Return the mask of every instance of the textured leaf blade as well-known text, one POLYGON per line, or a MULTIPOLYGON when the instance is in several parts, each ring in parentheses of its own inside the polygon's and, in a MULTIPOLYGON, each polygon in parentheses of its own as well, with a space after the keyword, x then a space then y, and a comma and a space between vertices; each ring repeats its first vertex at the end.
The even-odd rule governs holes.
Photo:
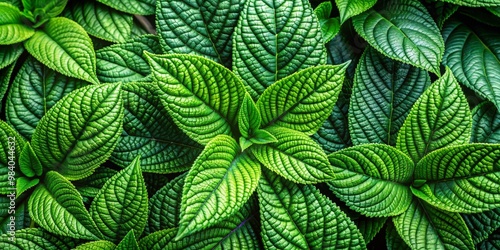
POLYGON ((57 171, 67 178, 73 180, 80 179, 89 175, 102 163, 107 160, 116 145, 122 129, 123 117, 123 104, 120 90, 121 84, 105 84, 88 86, 72 92, 59 101, 40 121, 34 133, 32 140, 32 146, 40 161, 46 168, 57 171))
POLYGON ((113 243, 109 241, 104 240, 100 240, 98 241, 94 241, 85 243, 80 245, 75 248, 75 250, 114 250, 116 247, 117 246, 113 243))
POLYGON ((377 1, 378 0, 336 0, 335 2, 340 12, 340 17, 341 23, 343 23, 348 19, 352 17, 362 13, 374 6, 377 1))
POLYGON ((18 43, 23 41, 31 37, 36 32, 32 28, 23 24, 22 19, 22 14, 18 8, 8 3, 0 3, 0 45, 8 45, 18 43))
POLYGON ((114 249, 117 250, 139 250, 139 247, 133 230, 130 230, 120 242, 114 249))
POLYGON ((68 0, 48 0, 43 1, 31 0, 22 0, 24 8, 24 12, 26 12, 40 19, 49 18, 54 17, 58 15, 63 11, 67 4, 68 0))
POLYGON ((314 10, 314 12, 318 18, 320 25, 323 37, 323 42, 326 43, 330 42, 340 30, 341 25, 338 18, 330 18, 331 12, 333 7, 331 1, 326 1, 318 5, 314 10))
POLYGON ((500 208, 496 208, 491 210, 480 213, 470 214, 462 214, 463 219, 467 225, 475 245, 483 241, 488 239, 488 237, 494 233, 494 231, 500 228, 500 208))
POLYGON ((244 80, 248 91, 255 100, 263 93, 266 88, 276 81, 303 69, 325 63, 326 57, 321 30, 317 19, 307 0, 291 1, 274 0, 266 2, 262 1, 248 0, 244 8, 235 31, 233 50, 233 71, 244 80))
POLYGON ((153 71, 154 80, 158 86, 161 100, 176 124, 189 136, 200 144, 204 145, 217 135, 224 134, 228 135, 237 134, 237 117, 239 109, 246 93, 242 82, 230 71, 221 65, 202 57, 190 55, 172 54, 174 55, 148 55, 148 59, 153 71))
POLYGON ((239 130, 242 136, 246 138, 252 137, 253 133, 259 129, 261 124, 261 116, 259 111, 256 105, 251 98, 250 95, 246 94, 243 101, 238 114, 238 124, 239 130))
POLYGON ((29 143, 26 143, 21 152, 19 159, 19 167, 22 173, 27 177, 41 176, 42 175, 43 167, 40 162, 34 151, 29 143))
POLYGON ((44 26, 43 30, 37 30, 36 33, 25 42, 25 47, 29 53, 41 62, 50 68, 63 74, 64 75, 84 80, 96 84, 100 83, 96 75, 96 60, 92 42, 83 28, 75 22, 63 17, 51 18, 44 26))
POLYGON ((10 170, 16 170, 17 166, 17 159, 19 159, 22 150, 26 143, 24 139, 12 128, 5 122, 0 120, 0 194, 11 194, 11 188, 15 186, 15 182, 9 179, 9 174, 8 174, 10 170), (9 170, 9 166, 11 167, 9 170))
POLYGON ((22 45, 20 44, 15 44, 11 45, 4 45, 0 46, 0 70, 10 65, 18 59, 21 55, 24 50, 22 45))
POLYGON ((471 135, 471 115, 467 101, 458 83, 448 67, 446 73, 429 87, 415 103, 400 130, 398 136, 396 146, 398 149, 406 153, 416 162, 431 151, 450 145, 467 143, 470 139, 471 135))
POLYGON ((78 245, 78 240, 72 239, 67 237, 57 236, 39 228, 30 228, 16 231, 15 241, 10 240, 8 235, 4 234, 0 237, 0 248, 5 249, 13 250, 34 249, 49 249, 68 250, 73 249, 78 245))
POLYGON ((444 51, 444 43, 438 28, 425 8, 419 1, 407 0, 398 0, 384 3, 381 10, 372 9, 361 14, 353 18, 353 24, 357 32, 373 47, 385 55, 393 59, 416 66, 440 75, 439 67, 441 62, 444 51), (383 36, 377 34, 388 34, 383 36), (419 20, 417 23, 413 20, 419 20))
POLYGON ((496 6, 500 6, 500 4, 498 1, 494 0, 444 0, 442 1, 452 3, 454 4, 463 6, 476 7, 496 6))
POLYGON ((256 188, 261 174, 260 164, 251 159, 249 155, 239 153, 240 149, 236 141, 230 137, 225 135, 219 135, 209 142, 202 153, 197 159, 186 177, 182 195, 181 216, 177 238, 178 239, 196 232, 215 224, 229 217, 235 213, 246 203, 250 196, 256 188))
POLYGON ((349 112, 349 127, 352 140, 354 145, 366 143, 383 143, 395 146, 396 142, 397 134, 410 110, 414 103, 430 84, 430 78, 427 72, 421 69, 405 64, 394 61, 384 56, 371 47, 368 47, 359 62, 355 77, 349 112))
POLYGON ((404 241, 398 233, 393 223, 391 222, 387 225, 385 234, 386 236, 386 241, 387 249, 390 250, 411 250, 411 249, 404 241))
POLYGON ((111 7, 126 13, 142 15, 151 15, 155 13, 155 0, 98 0, 98 2, 100 2, 111 7))
POLYGON ((489 102, 484 102, 476 106, 472 111, 473 120, 472 127, 472 131, 471 142, 476 143, 500 143, 500 113, 497 108, 493 103, 489 102))

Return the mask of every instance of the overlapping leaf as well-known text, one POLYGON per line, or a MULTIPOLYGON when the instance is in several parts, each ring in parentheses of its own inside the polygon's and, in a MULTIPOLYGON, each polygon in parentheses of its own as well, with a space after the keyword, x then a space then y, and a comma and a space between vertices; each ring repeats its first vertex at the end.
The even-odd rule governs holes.
POLYGON ((104 166, 96 169, 96 171, 91 175, 87 177, 74 182, 73 183, 79 192, 83 197, 89 197, 94 198, 102 187, 104 186, 105 182, 114 176, 118 172, 115 170, 104 166))
MULTIPOLYGON (((13 221, 15 225, 16 232, 26 228, 30 227, 32 220, 29 215, 28 210, 26 199, 29 196, 24 194, 16 198, 16 206, 14 210, 11 206, 10 208, 11 197, 4 195, 0 196, 0 225, 2 225, 0 229, 2 233, 8 233, 13 234, 7 231, 12 231, 9 224, 13 221), (10 220, 12 215, 14 215, 14 220, 10 220)), ((10 238, 13 235, 9 235, 10 238)))
POLYGON ((411 249, 404 241, 398 233, 393 223, 391 222, 387 225, 385 234, 387 249, 390 250, 411 250, 411 249))
POLYGON ((65 7, 69 0, 41 0, 43 1, 35 0, 22 0, 24 8, 24 12, 35 17, 39 19, 43 19, 57 16, 63 11, 65 7))
POLYGON ((109 6, 126 13, 142 15, 151 15, 155 13, 156 1, 154 0, 97 0, 97 1, 109 6))
POLYGON ((463 6, 476 7, 495 6, 500 6, 500 4, 498 1, 494 0, 444 0, 442 1, 452 3, 454 4, 463 6))
POLYGON ((0 3, 0 45, 6 45, 18 43, 23 41, 31 37, 35 32, 32 28, 26 25, 22 21, 22 14, 17 7, 7 3, 0 3))
POLYGON ((70 238, 54 235, 47 232, 42 229, 38 228, 29 228, 25 229, 16 231, 15 236, 15 241, 11 241, 6 234, 0 236, 0 248, 5 249, 14 250, 37 249, 49 249, 68 250, 73 249, 78 245, 78 241, 70 238))
POLYGON ((477 244, 485 240, 499 228, 500 228, 500 208, 496 208, 491 210, 480 213, 470 214, 461 214, 468 228, 471 233, 472 238, 475 244, 477 244))
POLYGON ((26 143, 23 148, 22 150, 18 161, 21 172, 27 177, 41 176, 42 174, 43 168, 41 164, 29 143, 26 143))
POLYGON ((75 250, 114 250, 116 247, 117 246, 113 243, 109 241, 104 240, 100 240, 98 241, 94 241, 83 244, 76 247, 75 250))
POLYGON ((15 62, 8 67, 1 69, 0 70, 0 109, 3 109, 3 99, 5 96, 5 94, 9 88, 11 76, 14 71, 15 66, 15 62))
POLYGON ((168 183, 150 198, 149 203, 149 212, 147 230, 151 233, 165 229, 173 228, 177 227, 180 220, 180 216, 182 197, 182 191, 184 184, 185 174, 183 174, 168 183))
POLYGON ((110 156, 117 143, 119 137, 122 131, 123 113, 123 103, 120 90, 121 84, 106 84, 104 85, 94 85, 82 88, 72 92, 64 97, 46 113, 39 123, 32 138, 32 146, 44 167, 57 171, 67 178, 73 180, 80 179, 89 175, 110 156))
POLYGON ((235 32, 233 51, 233 71, 243 79, 252 98, 257 99, 259 95, 263 93, 265 89, 273 83, 301 69, 322 64, 326 61, 326 54, 323 45, 322 33, 317 19, 307 0, 290 1, 280 0, 263 1, 253 0, 248 0, 243 10, 235 32))
POLYGON ((472 131, 471 142, 496 143, 500 143, 500 113, 497 108, 493 103, 489 102, 484 102, 476 106, 472 111, 473 120, 472 127, 472 131))
POLYGON ((139 248, 133 229, 132 231, 131 229, 114 249, 117 250, 138 250, 139 248))
MULTIPOLYGON (((20 44, 15 44, 11 45, 1 45, 0 48, 0 70, 6 67, 16 61, 21 55, 24 50, 22 45, 20 44)), ((4 75, 3 72, 2 75, 4 75)))
POLYGON ((374 143, 383 143, 391 145, 395 145, 398 132, 415 101, 419 98, 426 88, 430 83, 430 78, 427 72, 421 69, 405 64, 394 61, 378 53, 374 48, 368 47, 359 62, 355 77, 349 112, 349 124, 350 132, 353 144, 374 143))
POLYGON ((359 230, 361 234, 362 234, 366 244, 370 243, 374 238, 382 229, 386 223, 387 219, 387 217, 373 217, 373 218, 360 215, 358 218, 354 219, 351 217, 359 230))
POLYGON ((223 66, 205 58, 197 56, 176 54, 168 55, 148 55, 148 59, 151 66, 154 78, 159 90, 161 101, 177 125, 189 136, 199 143, 205 145, 213 138, 221 134, 231 135, 238 134, 237 121, 238 112, 246 92, 240 79, 223 66))
POLYGON ((25 144, 25 140, 12 128, 5 122, 0 120, 0 194, 11 194, 11 188, 15 187, 15 181, 9 180, 9 174, 8 174, 10 170, 16 170, 17 163, 17 159, 19 159, 22 150, 25 144), (11 166, 11 169, 8 167, 11 166))
POLYGON ((330 18, 331 13, 333 7, 331 1, 325 1, 317 6, 314 10, 314 12, 318 18, 320 25, 323 37, 323 43, 327 43, 332 40, 335 36, 340 30, 340 25, 339 18, 330 18))
POLYGON ((377 1, 378 0, 336 0, 335 2, 340 12, 340 17, 341 23, 343 23, 348 19, 352 17, 362 13, 374 6, 377 1))
POLYGON ((430 15, 420 1, 408 0, 396 0, 394 1, 384 1, 380 10, 371 9, 353 18, 353 24, 357 32, 361 36, 372 46, 385 55, 393 59, 431 71, 440 76, 439 68, 444 51, 444 43, 438 28, 430 15))

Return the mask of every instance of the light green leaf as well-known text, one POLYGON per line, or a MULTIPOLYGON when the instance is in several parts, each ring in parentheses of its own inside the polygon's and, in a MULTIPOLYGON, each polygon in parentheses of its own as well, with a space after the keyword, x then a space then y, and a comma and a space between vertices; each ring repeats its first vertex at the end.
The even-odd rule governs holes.
POLYGON ((180 217, 182 197, 182 192, 186 175, 184 174, 169 182, 152 196, 149 201, 149 212, 147 228, 146 230, 152 233, 164 229, 177 227, 180 221, 180 217))
POLYGON ((339 10, 340 14, 340 19, 341 23, 343 23, 348 19, 352 17, 362 13, 366 11, 372 7, 377 3, 377 0, 335 0, 335 2, 339 10))
MULTIPOLYGON (((7 67, 8 66, 15 62, 21 55, 24 50, 22 45, 20 44, 13 44, 11 45, 1 45, 0 48, 0 70, 7 67)), ((4 73, 1 74, 4 75, 4 73)))
POLYGON ((92 42, 84 29, 74 21, 63 17, 52 18, 44 25, 43 29, 39 30, 25 42, 25 47, 29 53, 41 62, 50 68, 63 74, 64 75, 84 80, 96 84, 100 83, 96 75, 96 60, 92 42))
POLYGON ((323 43, 327 43, 332 40, 335 36, 340 30, 340 25, 339 18, 330 18, 331 13, 332 9, 332 5, 330 1, 326 1, 328 2, 322 2, 322 3, 318 5, 314 11, 319 21, 323 37, 323 43))
POLYGON ((161 48, 157 37, 152 35, 144 35, 128 40, 127 42, 119 44, 111 45, 96 51, 97 63, 97 76, 101 82, 128 82, 142 80, 152 73, 149 65, 143 55, 144 51, 155 53, 161 53, 161 48))
POLYGON ((251 138, 250 139, 251 142, 257 144, 263 144, 274 143, 278 142, 278 141, 274 135, 263 129, 259 129, 257 130, 256 130, 253 137, 251 138))
POLYGON ((486 98, 495 104, 500 109, 500 88, 497 83, 500 79, 500 46, 496 41, 500 40, 500 36, 495 29, 489 29, 485 27, 480 27, 474 26, 473 29, 465 24, 457 21, 450 21, 443 27, 443 34, 446 44, 446 49, 443 61, 443 64, 449 66, 456 77, 459 81, 476 92, 481 96, 486 98))
POLYGON ((22 0, 24 8, 24 12, 30 13, 36 19, 43 19, 55 17, 59 15, 63 11, 67 4, 69 0, 22 0))
POLYGON ((123 106, 120 88, 121 84, 105 84, 88 86, 72 92, 59 101, 40 121, 34 133, 32 140, 32 146, 43 166, 49 169, 57 171, 70 180, 75 180, 83 178, 89 175, 102 163, 107 160, 116 145, 122 129, 123 115, 123 106))
POLYGON ((19 162, 19 166, 21 171, 24 175, 28 177, 41 176, 43 171, 43 167, 40 162, 38 158, 32 148, 30 144, 31 143, 26 143, 23 148, 20 155, 19 162))
POLYGON ((92 202, 90 208, 90 214, 101 232, 103 233, 105 239, 114 242, 119 242, 132 229, 137 236, 141 234, 147 222, 148 210, 148 196, 140 165, 139 155, 128 167, 119 172, 106 182, 92 202))
POLYGON ((449 145, 462 144, 469 142, 471 135, 471 115, 467 100, 458 83, 448 67, 446 73, 429 87, 425 91, 413 106, 411 110, 399 132, 397 140, 396 147, 410 156, 415 163, 427 154, 432 151, 449 145))
POLYGON ((45 176, 43 183, 38 185, 31 195, 28 202, 28 206, 30 217, 38 224, 50 232, 59 235, 82 239, 96 240, 102 236, 96 227, 96 225, 85 208, 81 196, 73 185, 60 174, 50 170, 45 176))
POLYGON ((497 108, 493 103, 489 102, 482 102, 472 110, 473 121, 472 126, 472 131, 471 142, 488 143, 500 143, 500 114, 497 108))
POLYGON ((182 197, 181 214, 181 219, 179 225, 179 230, 176 239, 180 239, 188 235, 192 234, 222 221, 237 212, 247 201, 257 186, 261 171, 259 163, 251 159, 249 155, 240 152, 240 148, 234 139, 225 135, 219 135, 209 142, 201 154, 194 163, 185 180, 182 197))
POLYGON ((65 12, 65 16, 77 22, 90 34, 101 39, 112 42, 125 42, 131 35, 133 19, 132 15, 120 12, 108 6, 92 1, 90 2, 78 2, 65 12))
POLYGON ((395 145, 398 131, 401 127, 413 104, 430 84, 430 78, 428 73, 421 69, 389 59, 376 51, 375 49, 368 47, 359 62, 355 77, 349 112, 349 127, 352 140, 354 145, 366 143, 383 143, 391 145, 395 145))
POLYGON ((458 213, 453 213, 441 211, 415 198, 409 208, 402 214, 393 218, 393 222, 398 233, 403 239, 407 245, 414 249, 457 249, 466 250, 475 249, 469 232, 463 220, 458 213))
POLYGON ((68 250, 73 249, 77 246, 78 242, 77 240, 52 234, 47 232, 40 228, 26 228, 28 229, 19 230, 15 232, 15 241, 10 240, 8 234, 3 234, 0 238, 0 248, 3 249, 15 250, 38 249, 47 249, 68 250))
POLYGON ((16 196, 18 197, 23 193, 28 190, 36 186, 40 181, 38 178, 34 179, 30 179, 26 177, 23 176, 16 179, 16 196))
POLYGON ((239 109, 246 93, 243 84, 239 78, 226 68, 221 65, 202 57, 197 56, 176 54, 168 55, 156 55, 146 54, 153 71, 154 80, 158 87, 161 101, 177 125, 189 136, 200 144, 205 145, 213 138, 221 134, 231 135, 238 134, 237 119, 239 109))
POLYGON ((321 30, 318 20, 307 0, 288 1, 280 0, 263 1, 255 0, 247 0, 235 31, 233 50, 233 71, 245 81, 247 89, 255 101, 263 93, 266 88, 275 82, 302 69, 326 63, 326 57, 321 30))
POLYGON ((290 181, 307 184, 329 181, 335 176, 326 155, 318 144, 314 142, 311 138, 302 133, 289 129, 278 127, 271 127, 266 130, 276 137, 277 142, 263 145, 256 145, 251 149, 254 155, 264 166, 290 181))
POLYGON ((387 249, 390 250, 411 250, 411 249, 404 241, 398 233, 393 223, 389 222, 387 225, 385 234, 387 249))
POLYGON ((14 172, 18 170, 17 158, 18 160, 22 150, 26 142, 18 133, 5 122, 0 120, 0 194, 11 194, 12 189, 15 188, 14 172))
POLYGON ((446 211, 465 213, 473 213, 480 212, 500 207, 500 190, 497 185, 500 185, 500 169, 498 169, 498 164, 500 160, 500 144, 471 144, 467 145, 461 145, 444 148, 431 153, 418 162, 413 178, 426 180, 425 184, 413 187, 412 190, 418 197, 425 200, 432 205, 446 211))
POLYGON ((288 181, 269 171, 263 171, 263 175, 259 182, 258 193, 262 227, 261 234, 265 245, 267 249, 366 249, 365 243, 362 236, 354 224, 336 205, 323 195, 313 185, 298 185, 288 181))
POLYGON ((470 214, 461 214, 471 234, 475 245, 485 240, 499 228, 500 228, 500 208, 496 208, 491 210, 480 213, 470 214))
POLYGON ((118 143, 112 154, 111 160, 122 167, 128 166, 134 159, 136 155, 141 155, 141 167, 143 172, 165 173, 180 172, 188 169, 201 152, 203 148, 183 133, 174 123, 162 105, 159 97, 156 92, 156 86, 151 83, 130 83, 123 85, 122 90, 125 111, 124 120, 124 130, 118 143))
POLYGON ((396 149, 390 146, 382 144, 367 144, 345 149, 329 155, 329 159, 335 173, 336 178, 328 183, 331 190, 352 209, 370 217, 383 217, 392 216, 400 214, 406 210, 412 201, 412 194, 409 186, 412 180, 412 176, 414 165, 411 159, 403 153, 396 149))
POLYGON ((155 13, 156 1, 154 0, 97 0, 97 1, 114 8, 120 11, 127 13, 141 15, 151 15, 155 13))
POLYGON ((319 66, 300 71, 292 75, 282 79, 270 86, 257 101, 257 106, 260 112, 262 119, 262 127, 267 127, 275 124, 302 132, 308 135, 314 134, 321 126, 330 114, 341 90, 347 63, 335 66, 329 65, 319 66))
POLYGON ((31 37, 35 33, 34 29, 24 24, 22 20, 22 14, 18 8, 8 3, 4 3, 0 2, 0 45, 6 45, 18 43, 23 41, 31 37))
POLYGON ((138 244, 134 235, 134 231, 132 230, 130 230, 116 247, 115 250, 139 250, 139 248, 138 244))
POLYGON ((225 1, 215 0, 198 1, 186 0, 180 1, 158 1, 156 13, 157 30, 164 53, 179 53, 186 54, 190 53, 199 55, 215 61, 229 68, 231 64, 232 39, 234 30, 236 26, 245 2, 240 0, 229 0, 225 1))
POLYGON ((254 133, 260 128, 261 122, 261 116, 259 111, 256 105, 253 101, 249 94, 246 94, 240 108, 238 115, 238 124, 239 130, 242 136, 249 139, 249 138, 253 137, 254 133))
POLYGON ((496 0, 444 0, 442 1, 452 3, 454 4, 463 6, 476 7, 497 6, 500 6, 500 3, 496 0))
POLYGON ((430 15, 420 1, 410 0, 396 0, 394 1, 383 1, 380 10, 372 9, 353 18, 353 24, 358 34, 364 38, 369 44, 385 55, 391 58, 432 72, 440 76, 440 65, 444 51, 444 43, 437 26, 430 15))
POLYGON ((89 242, 78 246, 73 250, 114 250, 116 247, 117 246, 113 243, 109 241, 103 240, 98 240, 100 241, 95 241, 89 242))

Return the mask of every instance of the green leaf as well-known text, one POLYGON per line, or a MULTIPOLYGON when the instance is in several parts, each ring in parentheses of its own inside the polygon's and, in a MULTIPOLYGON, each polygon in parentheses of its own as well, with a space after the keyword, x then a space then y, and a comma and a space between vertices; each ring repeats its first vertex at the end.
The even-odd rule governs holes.
POLYGON ((354 145, 366 143, 383 143, 391 145, 395 145, 398 132, 402 125, 412 106, 424 91, 430 84, 430 78, 428 73, 421 69, 405 64, 397 62, 386 57, 379 53, 374 48, 368 47, 359 62, 355 77, 349 112, 349 127, 352 140, 354 145))
POLYGON ((181 215, 181 219, 179 225, 179 230, 176 239, 180 239, 188 235, 192 234, 215 224, 229 217, 238 211, 247 201, 257 186, 261 171, 259 163, 251 159, 249 155, 239 152, 240 148, 234 139, 225 135, 219 135, 209 142, 202 153, 197 159, 186 177, 182 196, 181 215))
POLYGON ((300 71, 292 75, 282 79, 270 86, 257 101, 257 106, 260 112, 262 119, 262 127, 267 127, 275 124, 302 132, 311 135, 317 131, 330 114, 341 90, 346 68, 348 64, 342 64, 337 66, 329 65, 319 66, 300 71))
POLYGON ((182 192, 186 175, 184 173, 168 183, 154 194, 149 201, 149 212, 147 230, 151 233, 164 229, 177 227, 179 223, 180 219, 182 196, 182 192))
POLYGON ((500 114, 497 108, 493 103, 489 102, 482 102, 472 110, 473 121, 472 126, 472 131, 471 142, 488 143, 500 143, 500 114))
POLYGON ((374 217, 372 218, 360 215, 360 217, 356 219, 351 218, 356 225, 360 232, 362 234, 366 244, 370 243, 378 233, 379 233, 386 223, 387 217, 374 217))
MULTIPOLYGON (((21 55, 24 50, 22 45, 20 44, 13 44, 11 45, 1 45, 0 48, 0 70, 7 67, 8 66, 15 62, 21 55)), ((4 73, 1 74, 4 75, 4 73)))
POLYGON ((136 155, 141 155, 141 167, 144 172, 165 173, 180 172, 188 169, 202 150, 202 146, 196 143, 182 132, 174 123, 162 105, 160 99, 157 94, 155 84, 149 83, 130 83, 122 85, 122 93, 125 113, 123 125, 124 131, 121 136, 117 145, 112 154, 111 160, 122 167, 126 167, 133 161, 136 155))
POLYGON ((146 54, 153 71, 154 80, 158 87, 161 100, 176 124, 189 136, 200 144, 205 145, 213 138, 220 134, 233 135, 238 134, 237 121, 238 112, 246 93, 241 80, 230 71, 221 65, 202 57, 197 56, 176 54, 168 55, 156 55, 146 54))
POLYGON ((221 1, 217 0, 197 1, 183 0, 181 1, 158 1, 156 13, 157 31, 159 35, 162 47, 165 53, 177 53, 186 54, 190 53, 200 55, 224 65, 230 69, 231 63, 232 37, 235 28, 245 1, 237 0, 221 1))
POLYGON ((380 10, 372 9, 353 18, 353 24, 358 34, 364 38, 368 43, 380 52, 388 57, 432 72, 440 76, 440 65, 444 51, 444 43, 437 26, 430 15, 420 1, 408 0, 396 0, 394 1, 383 1, 380 10))
POLYGON ((43 167, 30 144, 31 143, 26 143, 23 148, 20 155, 19 162, 19 166, 21 171, 24 175, 28 177, 41 176, 43 171, 43 167))
POLYGON ((96 227, 96 225, 85 208, 81 196, 73 185, 59 173, 50 170, 45 176, 43 183, 39 184, 36 189, 32 193, 28 202, 28 206, 30 217, 38 224, 50 232, 58 235, 71 237, 79 239, 86 239, 93 240, 98 239, 102 236, 96 227))
POLYGON ((311 138, 302 133, 289 129, 278 127, 271 127, 266 130, 276 137, 277 142, 263 145, 256 145, 252 148, 252 152, 255 156, 264 166, 287 179, 287 180, 299 183, 308 184, 329 181, 335 176, 326 155, 318 144, 314 142, 311 138))
POLYGON ((79 192, 82 196, 87 197, 94 198, 98 193, 100 189, 104 186, 105 182, 114 176, 118 171, 111 169, 107 167, 98 167, 92 175, 74 182, 73 183, 79 192))
POLYGON ((11 194, 12 189, 15 188, 15 182, 13 178, 15 178, 15 173, 18 167, 17 163, 17 159, 19 159, 22 150, 26 142, 18 133, 5 122, 0 120, 0 194, 11 194))
POLYGON ((404 241, 398 233, 393 223, 391 222, 387 225, 385 234, 386 236, 386 241, 387 249, 390 250, 411 250, 411 249, 404 241))
POLYGON ((500 4, 498 1, 494 0, 444 0, 442 1, 452 3, 454 4, 463 6, 476 7, 497 6, 500 6, 500 4))
POLYGON ((278 142, 277 138, 273 135, 267 131, 263 129, 259 129, 255 131, 254 136, 249 140, 253 143, 258 144, 264 145, 262 144, 274 143, 278 142))
POLYGON ((251 138, 254 134, 260 127, 261 123, 261 116, 259 111, 256 105, 253 101, 249 94, 246 94, 240 108, 238 115, 238 124, 239 130, 242 136, 246 138, 251 138))
POLYGON ((263 171, 263 175, 259 182, 258 193, 262 227, 261 233, 263 241, 267 249, 366 249, 365 243, 362 236, 354 224, 337 206, 324 196, 312 185, 298 185, 285 180, 269 171, 263 171))
POLYGON ((429 87, 425 91, 413 106, 398 134, 396 148, 406 153, 416 162, 430 152, 449 145, 462 144, 469 142, 471 134, 471 115, 467 100, 458 83, 448 67, 446 73, 429 87))
POLYGON ((326 57, 321 30, 319 23, 310 6, 309 1, 305 0, 291 1, 274 0, 269 1, 247 0, 234 34, 233 57, 233 71, 245 81, 247 89, 255 101, 263 93, 266 88, 275 82, 302 69, 326 63, 326 57))
POLYGON ((486 98, 495 104, 500 109, 500 89, 496 83, 500 77, 500 45, 495 42, 500 39, 500 35, 496 31, 496 29, 489 29, 485 27, 474 26, 473 29, 465 24, 457 21, 450 21, 443 27, 443 36, 445 40, 446 48, 443 64, 449 66, 456 77, 459 81, 476 92, 481 96, 486 98))
POLYGON ((65 12, 65 16, 75 21, 79 24, 90 34, 101 39, 112 42, 125 42, 131 35, 133 20, 133 15, 122 13, 108 6, 92 1, 90 2, 78 2, 65 12))
POLYGON ((16 65, 17 64, 13 63, 8 67, 3 69, 0 69, 0 109, 4 110, 3 109, 3 98, 5 97, 5 93, 6 93, 10 86, 10 82, 11 76, 13 72, 16 65))
POLYGON ((72 92, 59 101, 40 121, 34 133, 32 140, 32 146, 43 166, 49 169, 57 171, 70 180, 75 180, 83 178, 89 175, 102 163, 107 160, 116 145, 122 129, 123 115, 123 108, 120 88, 121 84, 106 84, 104 85, 91 85, 72 92))
POLYGON ((3 234, 0 238, 0 248, 3 249, 15 250, 36 249, 48 249, 67 250, 74 249, 77 245, 77 240, 65 237, 54 235, 47 232, 39 228, 30 228, 21 230, 15 232, 15 240, 9 240, 10 235, 3 234))
POLYGON ((332 9, 332 5, 330 1, 328 1, 320 4, 314 9, 314 13, 315 13, 319 21, 323 37, 323 43, 327 43, 332 40, 335 36, 340 30, 340 25, 341 25, 338 18, 330 18, 331 13, 332 9))
POLYGON ((402 214, 393 218, 394 225, 398 233, 403 239, 407 245, 414 249, 459 249, 466 250, 475 249, 469 232, 463 220, 458 213, 445 212, 437 209, 415 198, 409 208, 402 214))
POLYGON ((18 43, 23 41, 29 38, 34 35, 35 31, 30 27, 23 24, 22 15, 18 8, 10 4, 0 2, 0 45, 6 45, 18 43))
POLYGON ((84 80, 96 84, 100 83, 96 75, 96 60, 92 42, 83 28, 75 22, 63 17, 52 18, 45 24, 43 29, 39 30, 25 42, 25 47, 29 53, 41 62, 50 68, 63 74, 64 75, 84 80))
POLYGON ((132 229, 135 235, 141 235, 147 222, 148 210, 148 196, 140 165, 139 155, 128 167, 119 172, 106 182, 95 198, 92 202, 90 208, 90 214, 101 232, 103 233, 105 239, 114 242, 119 242, 132 229))
POLYGON ((120 11, 127 13, 141 15, 151 15, 155 13, 156 1, 154 0, 97 0, 97 1, 114 8, 120 11))
POLYGON ((134 235, 134 231, 132 230, 130 230, 116 247, 115 250, 138 250, 139 248, 138 244, 134 235))
POLYGON ((23 5, 24 7, 24 11, 33 15, 37 19, 45 19, 55 17, 59 15, 63 11, 67 4, 69 0, 22 0, 23 5), (37 15, 40 15, 40 18, 37 18, 37 15))
POLYGON ((441 31, 446 20, 448 20, 459 8, 459 6, 454 4, 446 3, 439 1, 435 1, 428 9, 430 13, 433 17, 436 22, 441 31))
POLYGON ((116 247, 117 246, 113 243, 109 241, 103 240, 98 240, 100 241, 95 241, 89 242, 78 246, 73 250, 114 250, 116 247))
POLYGON ((377 0, 335 0, 335 2, 339 10, 340 14, 340 19, 341 23, 343 23, 348 19, 352 17, 360 14, 368 10, 372 7, 377 3, 377 0))
POLYGON ((16 198, 14 194, 4 195, 0 196, 0 215, 1 231, 3 234, 7 234, 7 236, 12 237, 13 235, 13 231, 18 232, 24 229, 29 227, 32 222, 28 212, 26 199, 28 195, 24 194, 16 198), (11 206, 12 198, 15 198, 14 202, 17 204, 11 206))
POLYGON ((418 162, 414 173, 415 179, 422 179, 427 180, 425 184, 419 187, 412 188, 415 194, 420 198, 425 200, 432 205, 446 211, 465 213, 473 213, 480 212, 500 207, 500 189, 497 188, 500 183, 500 169, 497 167, 500 160, 500 144, 471 144, 467 145, 461 145, 444 148, 431 153, 418 162))
POLYGON ((398 150, 390 146, 382 144, 366 144, 341 150, 329 155, 329 159, 335 173, 336 178, 328 183, 331 190, 352 209, 364 215, 371 217, 381 217, 394 216, 400 214, 406 210, 412 201, 412 195, 409 185, 412 180, 412 176, 414 165, 410 158, 398 150))
POLYGON ((500 208, 496 208, 491 210, 480 213, 470 214, 462 214, 462 216, 469 229, 471 233, 474 244, 477 244, 483 241, 488 239, 488 237, 494 233, 494 231, 500 228, 500 208))
POLYGON ((97 63, 97 76, 101 82, 128 82, 142 80, 152 73, 149 65, 143 55, 144 51, 155 53, 161 53, 161 48, 157 37, 152 35, 144 35, 128 40, 127 42, 119 44, 111 45, 96 51, 97 63))
POLYGON ((499 17, 500 17, 500 6, 496 6, 498 7, 487 7, 486 9, 492 13, 493 14, 499 17))
POLYGON ((36 186, 40 181, 38 178, 34 179, 30 179, 26 177, 20 177, 16 179, 16 196, 18 197, 23 193, 28 190, 36 186))

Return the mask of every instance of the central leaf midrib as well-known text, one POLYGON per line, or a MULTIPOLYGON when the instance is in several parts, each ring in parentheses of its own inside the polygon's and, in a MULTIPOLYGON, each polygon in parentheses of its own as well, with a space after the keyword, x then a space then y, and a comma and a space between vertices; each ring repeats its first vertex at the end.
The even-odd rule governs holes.
MULTIPOLYGON (((209 28, 207 24, 207 20, 205 18, 204 13, 200 7, 201 6, 196 6, 198 7, 197 10, 198 10, 201 17, 202 18, 204 27, 207 33, 207 36, 206 36, 212 45, 212 47, 214 51, 216 54, 218 61, 222 64, 226 63, 222 60, 222 59, 221 55, 218 50, 211 33, 209 28)), ((197 0, 197 5, 199 5, 198 1, 197 0)), ((206 1, 201 1, 204 2, 206 1)))
POLYGON ((249 216, 242 221, 237 227, 233 229, 219 241, 216 244, 211 250, 217 249, 216 248, 221 246, 223 242, 239 229, 246 225, 246 223, 255 217, 255 215, 254 214, 250 214, 250 216, 249 216))

